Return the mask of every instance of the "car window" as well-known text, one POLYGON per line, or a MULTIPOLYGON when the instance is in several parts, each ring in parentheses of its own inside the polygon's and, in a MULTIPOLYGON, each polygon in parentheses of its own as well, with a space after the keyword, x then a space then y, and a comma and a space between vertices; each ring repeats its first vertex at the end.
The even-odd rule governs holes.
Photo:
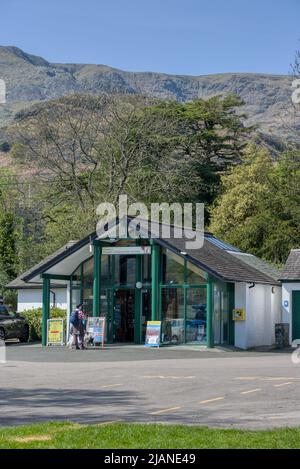
POLYGON ((0 305, 0 314, 3 315, 9 315, 9 313, 7 309, 4 305, 0 305))

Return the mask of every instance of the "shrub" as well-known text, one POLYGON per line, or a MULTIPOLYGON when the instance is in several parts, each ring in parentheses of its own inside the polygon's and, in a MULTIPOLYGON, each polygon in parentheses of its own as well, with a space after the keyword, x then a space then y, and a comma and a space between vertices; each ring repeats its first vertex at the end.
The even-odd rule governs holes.
MULTIPOLYGON (((25 310, 20 314, 27 319, 29 326, 29 341, 34 341, 41 340, 42 336, 42 308, 35 308, 33 309, 25 310)), ((52 307, 50 311, 50 318, 59 318, 64 319, 66 324, 67 313, 65 309, 61 309, 56 307, 52 307)))

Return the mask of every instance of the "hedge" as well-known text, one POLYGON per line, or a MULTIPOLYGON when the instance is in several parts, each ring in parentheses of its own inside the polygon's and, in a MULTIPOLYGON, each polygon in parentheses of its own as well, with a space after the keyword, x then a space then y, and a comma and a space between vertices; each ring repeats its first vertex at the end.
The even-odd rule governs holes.
MULTIPOLYGON (((30 309, 22 311, 21 315, 27 319, 29 326, 29 341, 34 341, 41 340, 42 336, 42 308, 36 308, 34 309, 30 309)), ((64 319, 66 325, 67 310, 54 307, 50 311, 50 318, 59 318, 64 319)))

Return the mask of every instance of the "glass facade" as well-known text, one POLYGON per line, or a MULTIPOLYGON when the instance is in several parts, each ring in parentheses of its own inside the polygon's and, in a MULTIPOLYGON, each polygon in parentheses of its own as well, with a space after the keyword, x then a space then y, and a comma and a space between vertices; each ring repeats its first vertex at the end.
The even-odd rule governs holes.
POLYGON ((184 322, 185 317, 184 310, 184 288, 161 288, 162 310, 162 343, 173 343, 177 344, 185 342, 184 335, 184 322))
POLYGON ((187 290, 186 305, 186 341, 188 342, 201 343, 206 344, 206 325, 207 319, 206 296, 206 288, 191 288, 187 290))
MULTIPOLYGON (((144 343, 147 321, 155 319, 162 321, 162 344, 180 344, 184 343, 205 344, 207 339, 207 274, 197 266, 185 258, 167 249, 160 248, 158 275, 158 305, 154 318, 151 305, 152 287, 152 275, 151 254, 134 255, 130 254, 101 255, 100 296, 99 303, 100 315, 107 317, 107 337, 109 342, 129 342, 144 343)), ((71 279, 71 288, 72 308, 82 301, 85 309, 89 316, 93 314, 94 257, 92 256, 81 264, 73 273, 71 279)), ((227 285, 220 282, 214 282, 213 293, 213 333, 215 343, 228 342, 229 327, 228 300, 227 285)), ((117 246, 136 245, 131 241, 123 241, 116 243, 117 246)))
POLYGON ((162 343, 169 343, 177 344, 188 343, 206 343, 206 328, 207 324, 206 311, 206 276, 205 272, 184 258, 174 253, 171 250, 165 249, 162 252, 162 279, 160 299, 161 307, 162 333, 162 343))

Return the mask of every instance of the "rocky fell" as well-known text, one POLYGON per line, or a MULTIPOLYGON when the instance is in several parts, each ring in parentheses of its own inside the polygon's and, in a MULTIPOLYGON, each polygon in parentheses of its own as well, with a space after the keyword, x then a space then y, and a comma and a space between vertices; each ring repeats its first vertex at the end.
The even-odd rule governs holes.
POLYGON ((272 138, 289 139, 299 139, 300 129, 300 116, 295 115, 291 101, 292 89, 291 85, 293 78, 289 76, 233 73, 202 76, 186 76, 147 72, 138 73, 123 71, 103 65, 75 64, 53 64, 40 57, 28 54, 15 47, 0 47, 0 77, 6 81, 7 91, 7 104, 0 106, 0 126, 5 126, 12 120, 17 112, 38 102, 45 101, 75 93, 86 93, 95 94, 103 92, 140 94, 161 99, 174 99, 180 101, 186 101, 198 98, 206 98, 216 95, 224 95, 230 93, 238 93, 243 99, 245 104, 240 111, 248 115, 247 123, 259 125, 260 131, 272 138))

